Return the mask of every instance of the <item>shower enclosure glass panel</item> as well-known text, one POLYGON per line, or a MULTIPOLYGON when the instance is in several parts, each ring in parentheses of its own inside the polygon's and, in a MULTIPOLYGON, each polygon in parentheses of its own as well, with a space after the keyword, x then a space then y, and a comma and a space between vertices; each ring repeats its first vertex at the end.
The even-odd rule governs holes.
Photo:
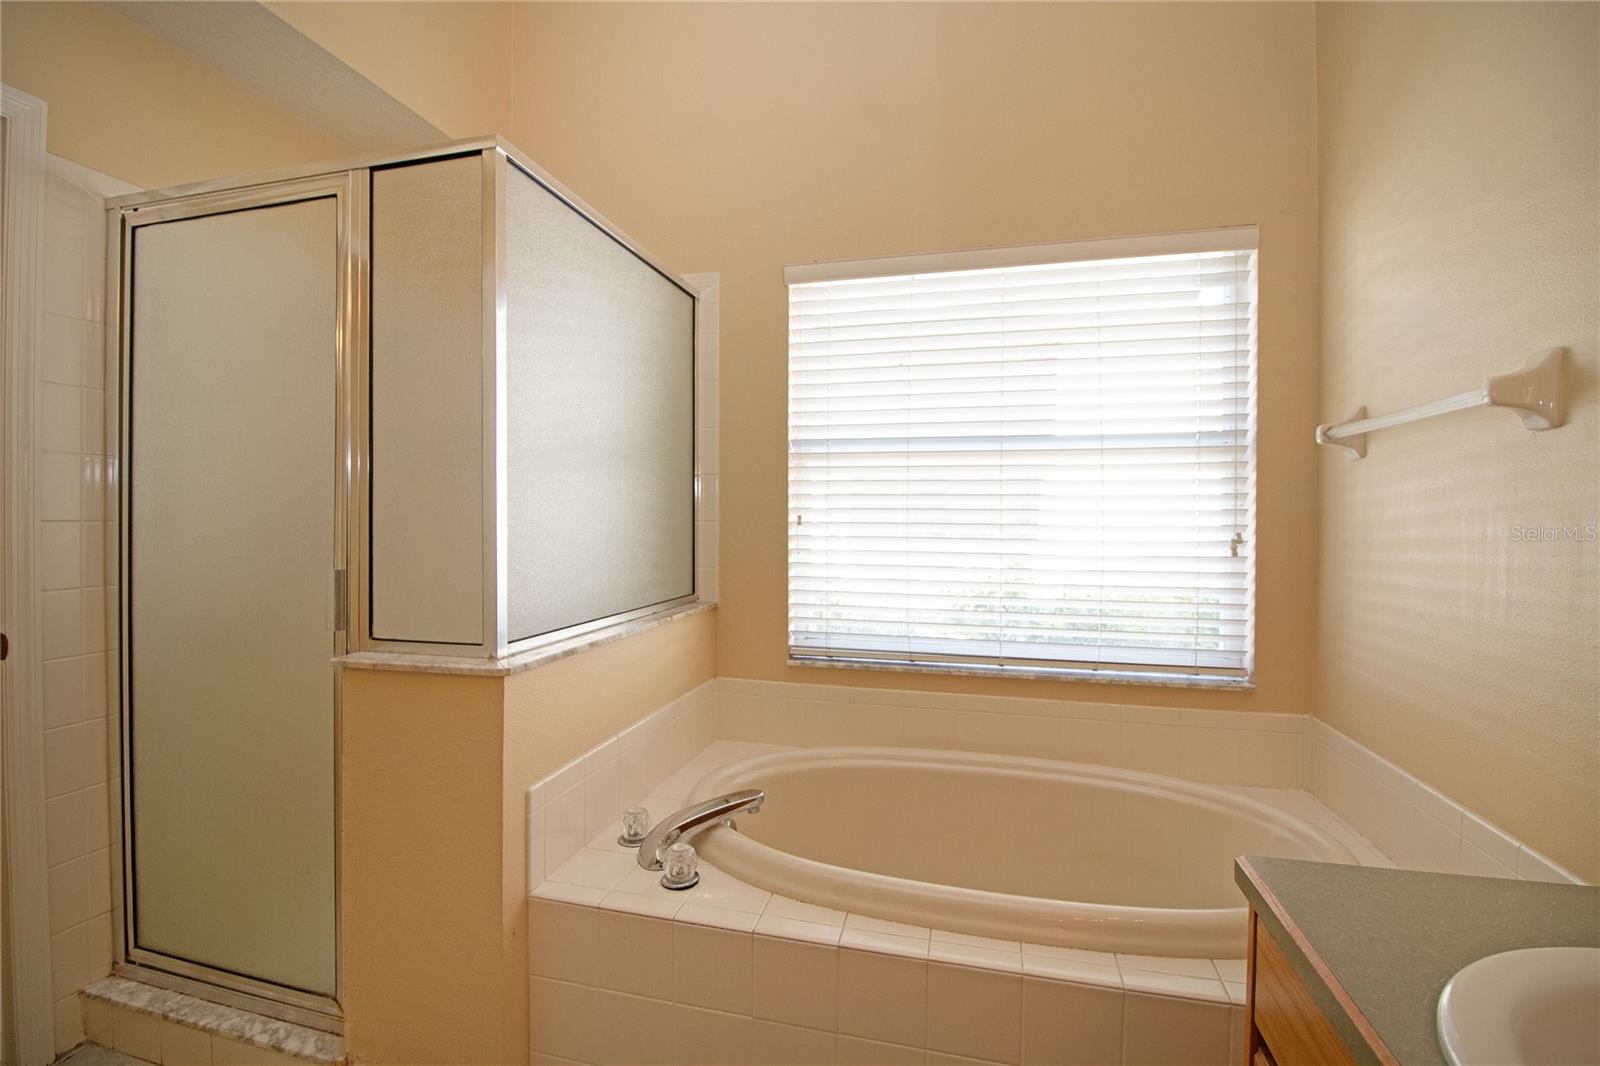
POLYGON ((336 370, 339 203, 325 196, 137 225, 133 230, 128 425, 124 466, 127 531, 125 662, 132 889, 129 958, 156 966, 171 959, 331 998, 336 991, 335 846, 336 566, 336 370))
POLYGON ((516 165, 507 165, 505 232, 508 637, 514 641, 693 595, 695 478, 694 371, 694 297, 516 165))
POLYGON ((481 501, 484 490, 483 433, 484 300, 483 158, 472 155, 375 170, 372 175, 371 570, 371 632, 377 638, 463 646, 482 642, 485 629, 482 583, 486 546, 481 501))

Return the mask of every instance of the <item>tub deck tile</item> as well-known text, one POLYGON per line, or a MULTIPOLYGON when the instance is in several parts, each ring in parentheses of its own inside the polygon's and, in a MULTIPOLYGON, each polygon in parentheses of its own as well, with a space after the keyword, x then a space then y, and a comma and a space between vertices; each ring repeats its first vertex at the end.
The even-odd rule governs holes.
POLYGON ((845 922, 846 929, 854 929, 863 932, 885 934, 901 937, 926 941, 930 939, 932 930, 927 927, 881 919, 859 914, 849 913, 845 922))
POLYGON ((929 957, 931 961, 1000 972, 1021 973, 1023 968, 1020 947, 1010 950, 985 947, 934 939, 930 945, 929 957))
POLYGON ((1214 965, 1209 959, 1181 958, 1117 953, 1116 958, 1119 968, 1125 973, 1131 970, 1210 979, 1220 978, 1214 965))
POLYGON ((936 942, 942 942, 1001 951, 1020 953, 1022 946, 1018 941, 967 934, 934 928, 930 930, 931 939, 936 942))
POLYGON ((761 919, 758 914, 699 904, 691 901, 687 903, 677 912, 676 921, 682 923, 744 933, 753 933, 761 919))
POLYGON ((607 894, 604 890, 560 882, 546 880, 534 889, 531 895, 538 898, 589 906, 597 906, 607 894))
POLYGON ((1020 947, 1024 955, 1068 960, 1117 969, 1119 964, 1115 953, 1023 942, 1020 947))
POLYGON ((1105 965, 1082 961, 1077 959, 1024 954, 1022 958, 1023 973, 1028 977, 1122 990, 1123 984, 1120 972, 1115 965, 1105 965))
POLYGON ((642 916, 657 918, 669 921, 676 917, 684 905, 682 900, 667 899, 618 891, 611 891, 601 899, 598 905, 601 909, 642 916))
POLYGON ((699 884, 683 893, 691 904, 742 912, 759 916, 765 909, 772 893, 746 883, 703 861, 700 867, 701 878, 699 884))
POLYGON ((760 917, 753 930, 758 934, 791 940, 808 942, 830 946, 838 946, 843 932, 843 925, 829 925, 775 915, 769 911, 760 917))
POLYGON ((1136 970, 1122 970, 1123 987, 1128 991, 1225 1004, 1229 1003, 1229 997, 1221 980, 1136 970))
POLYGON ((1247 967, 1245 959, 1215 959, 1211 960, 1221 978, 1226 982, 1244 983, 1247 978, 1247 967))
POLYGON ((876 954, 923 960, 929 958, 930 940, 878 932, 851 926, 847 921, 840 940, 840 947, 876 954))
POLYGON ((548 876, 549 880, 609 891, 616 886, 636 863, 631 853, 605 852, 589 848, 584 848, 548 876))
POLYGON ((843 927, 847 917, 847 912, 803 902, 775 894, 769 902, 763 914, 781 918, 787 918, 812 923, 843 927))

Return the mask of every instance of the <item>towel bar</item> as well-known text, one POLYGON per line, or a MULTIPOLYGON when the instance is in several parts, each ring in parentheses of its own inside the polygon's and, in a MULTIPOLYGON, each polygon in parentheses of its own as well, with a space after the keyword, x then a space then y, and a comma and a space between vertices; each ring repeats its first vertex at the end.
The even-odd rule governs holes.
POLYGON ((1484 386, 1452 396, 1402 409, 1385 415, 1367 417, 1365 406, 1359 407, 1342 422, 1318 425, 1315 438, 1317 443, 1337 445, 1348 450, 1352 459, 1364 458, 1366 451, 1366 435, 1370 432, 1474 407, 1489 406, 1510 408, 1518 411, 1525 428, 1537 432, 1562 426, 1566 415, 1562 377, 1566 348, 1556 347, 1534 354, 1520 371, 1490 377, 1484 386))

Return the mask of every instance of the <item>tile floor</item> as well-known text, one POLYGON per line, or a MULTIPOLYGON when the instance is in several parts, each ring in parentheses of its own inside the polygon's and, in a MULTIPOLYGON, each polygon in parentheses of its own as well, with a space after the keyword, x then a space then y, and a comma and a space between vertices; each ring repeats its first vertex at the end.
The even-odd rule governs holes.
POLYGON ((118 1051, 90 1043, 85 1043, 77 1046, 56 1061, 56 1066, 154 1066, 145 1060, 136 1058, 118 1051))

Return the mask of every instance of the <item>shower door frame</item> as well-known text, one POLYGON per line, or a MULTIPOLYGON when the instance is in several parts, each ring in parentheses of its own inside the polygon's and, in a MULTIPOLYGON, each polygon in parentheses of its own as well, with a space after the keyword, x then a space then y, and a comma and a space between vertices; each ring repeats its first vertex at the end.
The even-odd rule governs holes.
POLYGON ((117 375, 118 411, 111 466, 117 518, 112 536, 117 560, 117 640, 109 642, 111 694, 118 704, 120 788, 113 790, 113 821, 120 861, 115 864, 113 971, 140 981, 329 1032, 343 1032, 342 1011, 340 763, 341 678, 333 668, 334 862, 334 992, 331 997, 303 991, 140 947, 135 942, 136 902, 132 847, 132 765, 130 745, 131 670, 124 651, 131 626, 130 569, 130 477, 125 476, 124 457, 130 454, 132 337, 128 322, 132 304, 133 233, 139 226, 330 198, 335 199, 337 277, 334 390, 335 424, 334 545, 335 646, 329 649, 330 662, 352 649, 349 608, 359 523, 351 513, 365 465, 356 428, 368 355, 367 300, 369 182, 366 168, 352 168, 164 198, 160 193, 134 194, 112 203, 107 212, 107 262, 119 264, 107 281, 108 364, 117 375))

